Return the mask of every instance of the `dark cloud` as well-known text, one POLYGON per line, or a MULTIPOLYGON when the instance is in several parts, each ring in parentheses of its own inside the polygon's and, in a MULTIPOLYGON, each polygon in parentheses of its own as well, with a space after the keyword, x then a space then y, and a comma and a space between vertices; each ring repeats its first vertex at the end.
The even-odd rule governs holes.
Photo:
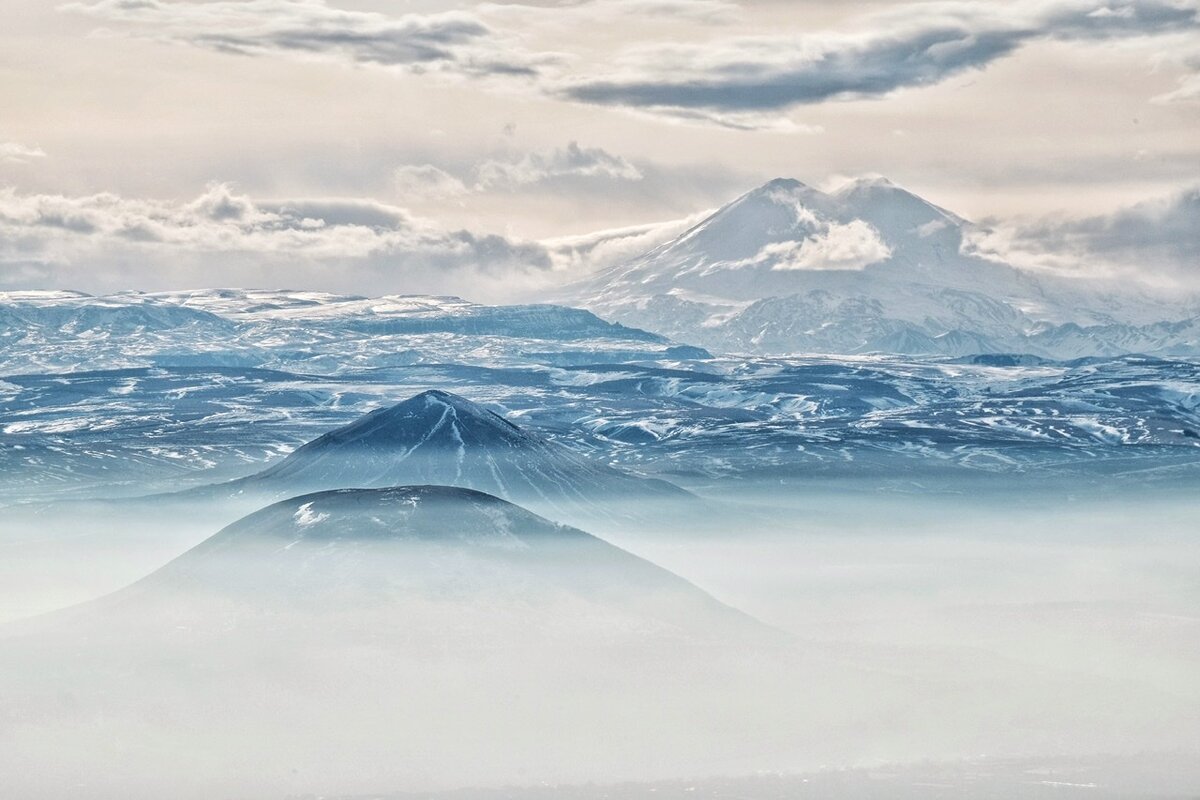
POLYGON ((1026 228, 1024 234, 1025 238, 1041 242, 1048 249, 1078 250, 1111 262, 1124 262, 1132 265, 1179 269, 1200 277, 1200 187, 1195 187, 1166 200, 1139 204, 1107 216, 1092 217, 1083 220, 1026 228))
MULTIPOLYGON (((145 28, 156 37, 227 53, 320 58, 403 69, 408 72, 525 79, 551 95, 585 103, 633 108, 687 122, 713 123, 735 129, 779 128, 778 110, 833 100, 882 96, 899 89, 933 85, 970 70, 982 68, 1036 40, 1092 41, 1180 32, 1198 27, 1196 0, 1017 0, 1013 2, 972 2, 968 0, 899 4, 860 20, 853 32, 731 38, 679 45, 667 41, 641 46, 616 55, 615 66, 604 73, 563 77, 571 59, 522 49, 521 34, 553 23, 579 28, 597 21, 666 19, 721 22, 736 18, 737 8, 720 0, 588 0, 545 7, 522 4, 482 4, 472 12, 394 15, 337 9, 320 0, 211 0, 202 3, 161 0, 95 0, 67 4, 64 9, 145 28)), ((1186 82, 1163 100, 1191 99, 1195 82, 1186 82)))
POLYGON ((965 71, 985 66, 1037 39, 1092 40, 1165 33, 1198 26, 1195 4, 1152 0, 1111 3, 1070 1, 1066 2, 994 4, 953 2, 906 5, 871 19, 861 34, 742 38, 631 54, 617 77, 579 80, 560 90, 564 96, 578 101, 656 110, 705 109, 717 112, 762 111, 838 99, 880 96, 901 88, 933 85, 965 71))
POLYGON ((1193 283, 1200 282, 1200 186, 1167 198, 1137 204, 1106 215, 1075 219, 1044 220, 1006 225, 995 224, 973 244, 978 250, 1021 264, 1071 270, 1077 272, 1106 272, 1193 283))
POLYGON ((923 31, 902 39, 875 41, 863 46, 829 50, 792 65, 781 51, 778 64, 765 59, 759 63, 741 59, 736 52, 739 48, 759 49, 763 42, 732 42, 725 54, 729 61, 688 77, 659 80, 621 80, 586 83, 570 88, 566 93, 573 99, 594 103, 654 107, 707 108, 738 111, 773 109, 842 97, 882 94, 903 86, 916 86, 936 83, 964 69, 980 66, 1015 49, 1021 38, 1011 32, 977 35, 956 28, 923 31))
POLYGON ((436 71, 477 76, 533 76, 548 58, 523 52, 510 41, 506 41, 474 15, 458 12, 391 17, 375 13, 338 10, 319 0, 221 0, 199 3, 158 0, 102 0, 65 4, 62 9, 120 22, 152 26, 159 37, 217 51, 245 55, 285 55, 330 58, 354 63, 403 68, 415 72, 436 71))

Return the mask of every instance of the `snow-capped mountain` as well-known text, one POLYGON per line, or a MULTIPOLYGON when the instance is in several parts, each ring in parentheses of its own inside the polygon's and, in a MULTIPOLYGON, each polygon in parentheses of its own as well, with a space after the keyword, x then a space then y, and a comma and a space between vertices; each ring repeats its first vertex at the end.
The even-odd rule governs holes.
POLYGON ((605 271, 565 291, 564 300, 595 310, 600 316, 720 350, 774 354, 803 352, 967 355, 996 352, 1025 352, 1060 358, 1140 352, 1183 354, 1200 352, 1200 304, 1144 294, 1135 289, 1023 271, 972 251, 973 224, 881 178, 855 180, 828 194, 794 180, 776 179, 732 202, 679 237, 626 264, 605 271))
POLYGON ((285 497, 319 490, 343 488, 375 488, 402 485, 433 484, 463 487, 486 492, 529 506, 556 519, 582 520, 637 517, 640 503, 687 503, 695 498, 664 480, 635 476, 584 457, 562 445, 523 429, 492 411, 459 395, 432 389, 391 407, 378 409, 297 449, 282 461, 253 476, 214 488, 256 499, 285 497))

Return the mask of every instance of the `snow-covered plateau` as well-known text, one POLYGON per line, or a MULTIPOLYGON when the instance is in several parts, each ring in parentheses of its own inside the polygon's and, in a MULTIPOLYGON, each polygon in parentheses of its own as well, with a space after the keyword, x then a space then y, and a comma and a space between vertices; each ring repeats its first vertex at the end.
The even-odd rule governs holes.
POLYGON ((224 291, 171 296, 8 300, 8 318, 55 318, 55 326, 9 325, 0 384, 0 468, 4 473, 3 500, 168 490, 250 475, 325 432, 429 389, 449 390, 496 411, 540 436, 604 463, 648 473, 694 489, 731 477, 800 480, 847 476, 890 487, 926 485, 937 474, 1127 475, 1143 482, 1188 480, 1200 459, 1200 365, 1191 359, 1131 355, 1057 360, 1028 356, 917 357, 898 355, 804 356, 727 356, 669 342, 568 309, 538 307, 533 317, 441 298, 384 298, 373 301, 279 293, 224 291), (416 320, 440 332, 372 333, 377 328, 412 326, 416 320), (279 315, 294 321, 282 326, 269 322, 279 315))

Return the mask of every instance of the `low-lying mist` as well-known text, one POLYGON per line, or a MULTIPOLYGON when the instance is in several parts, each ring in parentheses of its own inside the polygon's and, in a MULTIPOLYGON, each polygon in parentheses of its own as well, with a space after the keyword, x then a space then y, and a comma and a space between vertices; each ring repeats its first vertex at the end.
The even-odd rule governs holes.
POLYGON ((560 547, 557 531, 505 504, 415 517, 403 497, 377 508, 369 497, 349 510, 307 498, 281 504, 209 537, 237 516, 230 507, 83 505, 10 516, 2 536, 0 659, 0 769, 9 791, 22 798, 251 798, 377 794, 552 783, 607 783, 979 758, 1117 756, 1110 771, 1136 775, 1140 753, 1200 753, 1200 543, 1194 541, 1195 500, 1179 494, 1027 499, 998 491, 956 496, 835 491, 792 493, 768 486, 748 486, 650 526, 598 522, 591 536, 560 547))

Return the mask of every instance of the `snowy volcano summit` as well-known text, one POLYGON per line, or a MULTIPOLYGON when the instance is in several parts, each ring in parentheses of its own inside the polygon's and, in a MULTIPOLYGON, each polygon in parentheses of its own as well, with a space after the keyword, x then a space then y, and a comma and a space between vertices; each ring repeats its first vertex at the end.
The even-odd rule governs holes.
POLYGON ((637 500, 688 501, 690 494, 662 480, 638 477, 576 454, 565 446, 554 443, 459 395, 432 389, 391 407, 381 408, 300 447, 280 463, 232 485, 253 495, 290 496, 310 491, 341 488, 373 488, 418 484, 448 485, 484 491, 515 502, 526 503, 559 519, 623 516, 637 500))
POLYGON ((1141 294, 1135 289, 1024 271, 982 254, 974 244, 982 229, 882 178, 854 180, 828 194, 795 180, 777 179, 745 194, 672 241, 568 289, 568 299, 608 318, 723 351, 775 354, 809 352, 950 355, 1015 352, 1059 358, 1130 353, 1192 354, 1200 351, 1200 304, 1141 294))

